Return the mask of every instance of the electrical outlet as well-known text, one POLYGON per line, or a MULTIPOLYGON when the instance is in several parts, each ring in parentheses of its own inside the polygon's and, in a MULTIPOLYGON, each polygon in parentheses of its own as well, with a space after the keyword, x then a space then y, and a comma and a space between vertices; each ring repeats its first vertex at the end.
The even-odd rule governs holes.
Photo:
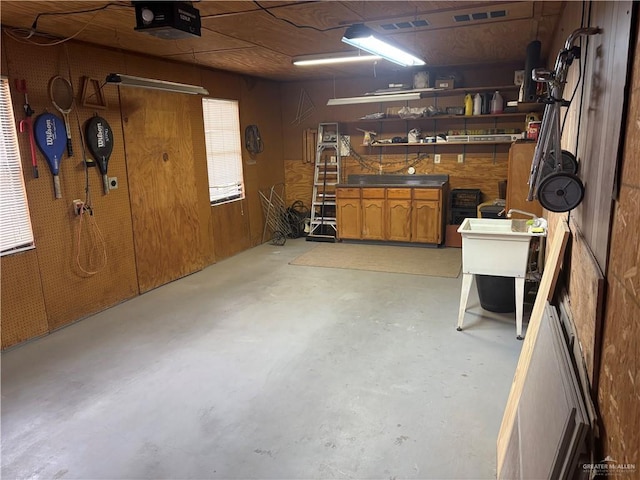
POLYGON ((435 154, 434 157, 434 163, 438 164, 441 163, 441 154, 435 154))
POLYGON ((84 203, 83 201, 79 199, 75 199, 72 203, 73 210, 75 215, 80 215, 83 213, 84 209, 84 203))
POLYGON ((464 154, 459 154, 458 153, 457 158, 458 163, 464 163, 464 154))

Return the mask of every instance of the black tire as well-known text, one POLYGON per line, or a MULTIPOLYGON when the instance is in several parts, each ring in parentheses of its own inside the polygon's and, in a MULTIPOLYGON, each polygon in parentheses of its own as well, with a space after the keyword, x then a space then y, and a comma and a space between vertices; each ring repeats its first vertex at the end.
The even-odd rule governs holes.
POLYGON ((573 209, 579 205, 583 199, 585 190, 584 185, 577 175, 570 173, 561 172, 550 174, 541 181, 538 187, 537 193, 537 197, 541 205, 546 209, 553 212, 567 212, 573 209))
MULTIPOLYGON (((568 151, 562 149, 561 154, 561 172, 564 173, 577 174, 578 164, 575 155, 568 151)), ((542 164, 542 174, 541 178, 544 178, 556 172, 556 161, 554 151, 551 152, 542 164)))

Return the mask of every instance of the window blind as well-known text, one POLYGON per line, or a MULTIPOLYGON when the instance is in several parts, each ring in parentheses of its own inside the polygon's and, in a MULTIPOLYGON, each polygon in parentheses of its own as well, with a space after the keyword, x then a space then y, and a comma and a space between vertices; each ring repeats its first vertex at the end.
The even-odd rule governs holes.
POLYGON ((203 98, 203 115, 205 134, 210 200, 212 205, 244 198, 244 186, 242 164, 240 127, 238 102, 233 100, 226 100, 207 98, 203 98))
POLYGON ((14 117, 8 80, 1 77, 0 82, 0 254, 4 255, 28 249, 33 247, 33 233, 29 213, 22 169, 21 159, 18 144, 14 117))

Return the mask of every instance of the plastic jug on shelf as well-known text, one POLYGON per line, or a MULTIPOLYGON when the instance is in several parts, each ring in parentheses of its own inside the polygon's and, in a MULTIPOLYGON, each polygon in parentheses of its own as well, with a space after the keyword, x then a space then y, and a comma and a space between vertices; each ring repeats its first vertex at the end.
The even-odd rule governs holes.
POLYGON ((500 91, 495 91, 491 103, 491 113, 494 114, 498 114, 503 113, 503 99, 499 92, 500 91))
POLYGON ((481 94, 477 93, 474 97, 473 106, 473 115, 481 115, 482 111, 482 99, 481 94))
POLYGON ((473 115, 473 98, 471 94, 466 94, 464 100, 465 112, 465 116, 469 116, 473 115))

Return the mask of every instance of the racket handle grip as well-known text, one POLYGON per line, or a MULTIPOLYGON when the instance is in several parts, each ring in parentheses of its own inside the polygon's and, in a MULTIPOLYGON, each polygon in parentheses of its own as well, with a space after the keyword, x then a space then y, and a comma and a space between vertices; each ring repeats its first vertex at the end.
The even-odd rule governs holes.
POLYGON ((59 176, 58 175, 53 175, 54 182, 55 199, 61 199, 62 197, 60 182, 59 176))
POLYGON ((73 155, 73 149, 72 142, 71 138, 67 138, 67 149, 68 157, 72 157, 73 155))
POLYGON ((103 186, 105 195, 106 194, 108 194, 110 189, 109 184, 109 182, 107 174, 103 174, 102 176, 103 180, 103 186))

